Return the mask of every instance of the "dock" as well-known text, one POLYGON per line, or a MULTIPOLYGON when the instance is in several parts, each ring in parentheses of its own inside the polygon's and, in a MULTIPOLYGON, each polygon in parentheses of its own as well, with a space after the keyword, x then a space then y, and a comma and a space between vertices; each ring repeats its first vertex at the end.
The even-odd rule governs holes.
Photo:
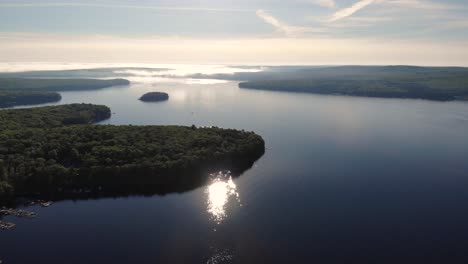
POLYGON ((0 210, 0 215, 7 216, 12 216, 26 218, 32 218, 36 216, 36 213, 29 211, 18 209, 7 209, 5 208, 0 210))

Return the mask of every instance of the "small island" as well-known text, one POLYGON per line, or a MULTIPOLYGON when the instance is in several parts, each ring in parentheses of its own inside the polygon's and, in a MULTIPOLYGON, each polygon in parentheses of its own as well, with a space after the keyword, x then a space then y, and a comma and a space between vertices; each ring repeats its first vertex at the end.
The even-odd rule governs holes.
POLYGON ((112 116, 110 109, 105 106, 84 104, 41 107, 29 109, 0 110, 0 189, 0 196, 4 202, 18 197, 41 196, 53 199, 76 197, 77 193, 84 194, 81 190, 97 191, 100 196, 104 190, 108 195, 135 194, 161 194, 186 191, 203 185, 209 178, 210 173, 222 170, 230 170, 235 177, 252 166, 254 162, 264 154, 265 144, 261 137, 253 132, 213 127, 198 128, 194 126, 139 126, 91 125, 112 116))
POLYGON ((169 95, 167 93, 161 92, 149 92, 140 97, 139 100, 140 100, 144 102, 156 102, 165 101, 169 99, 169 95))

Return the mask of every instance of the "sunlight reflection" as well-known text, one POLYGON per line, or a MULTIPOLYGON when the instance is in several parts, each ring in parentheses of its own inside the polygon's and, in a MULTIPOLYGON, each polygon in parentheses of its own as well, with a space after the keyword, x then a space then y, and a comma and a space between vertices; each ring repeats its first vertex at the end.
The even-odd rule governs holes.
POLYGON ((206 85, 213 84, 219 84, 228 83, 229 81, 214 79, 199 79, 189 78, 187 79, 183 79, 183 83, 188 84, 208 84, 206 85))
POLYGON ((233 253, 229 250, 225 249, 227 250, 216 250, 216 252, 210 258, 210 259, 205 263, 210 264, 231 263, 234 257, 233 253))
POLYGON ((171 95, 171 100, 176 101, 174 102, 182 103, 186 102, 188 95, 186 90, 174 90, 176 91, 172 91, 170 97, 171 95))
POLYGON ((160 77, 169 78, 184 77, 188 78, 193 75, 204 75, 205 79, 207 75, 224 74, 232 74, 240 72, 259 72, 265 69, 262 67, 243 68, 217 65, 188 65, 172 64, 166 65, 156 64, 151 67, 153 68, 129 69, 123 69, 115 70, 114 73, 121 74, 127 74, 132 76, 145 77, 160 77))
POLYGON ((227 214, 226 210, 227 204, 230 200, 230 199, 234 199, 238 202, 240 202, 239 198, 239 194, 237 191, 237 187, 233 181, 231 175, 229 171, 225 172, 219 172, 212 175, 214 178, 213 182, 207 187, 206 192, 208 197, 207 206, 207 211, 211 216, 212 220, 219 224, 225 219, 227 218, 227 214))

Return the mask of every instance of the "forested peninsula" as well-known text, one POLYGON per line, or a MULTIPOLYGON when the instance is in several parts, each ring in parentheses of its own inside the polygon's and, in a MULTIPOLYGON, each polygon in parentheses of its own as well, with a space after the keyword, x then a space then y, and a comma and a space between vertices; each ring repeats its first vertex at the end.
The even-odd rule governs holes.
POLYGON ((4 108, 25 105, 30 105, 57 102, 61 100, 61 95, 56 92, 65 91, 90 90, 100 89, 115 86, 129 85, 129 81, 124 79, 113 79, 109 80, 91 79, 53 79, 31 78, 0 77, 0 108, 4 108))
POLYGON ((22 109, 4 110, 0 111, 0 122, 5 125, 0 126, 0 194, 5 197, 11 197, 36 193, 43 194, 52 194, 65 193, 70 190, 82 189, 111 188, 115 187, 121 190, 134 190, 136 185, 152 189, 154 193, 178 192, 197 187, 207 180, 209 173, 218 170, 231 170, 239 173, 252 166, 255 161, 262 156, 265 150, 263 139, 255 133, 229 129, 173 126, 130 126, 90 125, 90 123, 100 121, 110 117, 110 109, 104 106, 81 104, 22 109))
POLYGON ((22 91, 18 92, 10 91, 0 91, 0 108, 6 108, 15 106, 26 105, 40 104, 51 103, 60 101, 62 97, 59 93, 53 92, 28 92, 22 91))

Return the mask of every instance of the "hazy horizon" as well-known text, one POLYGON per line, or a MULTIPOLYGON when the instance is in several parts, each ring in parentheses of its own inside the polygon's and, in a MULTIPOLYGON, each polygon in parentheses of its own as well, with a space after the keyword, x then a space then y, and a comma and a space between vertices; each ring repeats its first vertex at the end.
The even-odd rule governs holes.
MULTIPOLYGON (((304 64, 246 64, 216 64, 174 63, 157 63, 103 62, 55 62, 36 61, 32 62, 0 62, 0 73, 15 73, 24 72, 47 71, 87 70, 98 69, 126 69, 137 68, 152 70, 157 70, 164 69, 164 71, 158 71, 156 75, 182 76, 188 76, 196 74, 204 74, 208 75, 219 74, 225 74, 253 72, 260 72, 266 70, 271 67, 308 67, 319 68, 357 66, 392 67, 404 66, 415 67, 426 67, 430 68, 445 67, 464 68, 468 66, 444 65, 421 65, 399 64, 330 64, 326 65, 304 64)), ((142 77, 147 73, 141 73, 142 77)))
POLYGON ((3 62, 38 62, 151 63, 246 65, 408 65, 431 66, 468 66, 468 34, 466 30, 468 26, 468 3, 458 0, 443 1, 427 0, 296 0, 287 2, 272 0, 238 1, 234 4, 228 1, 200 1, 196 3, 188 1, 147 0, 143 1, 92 1, 82 0, 71 3, 52 1, 0 1, 0 56, 3 62))

